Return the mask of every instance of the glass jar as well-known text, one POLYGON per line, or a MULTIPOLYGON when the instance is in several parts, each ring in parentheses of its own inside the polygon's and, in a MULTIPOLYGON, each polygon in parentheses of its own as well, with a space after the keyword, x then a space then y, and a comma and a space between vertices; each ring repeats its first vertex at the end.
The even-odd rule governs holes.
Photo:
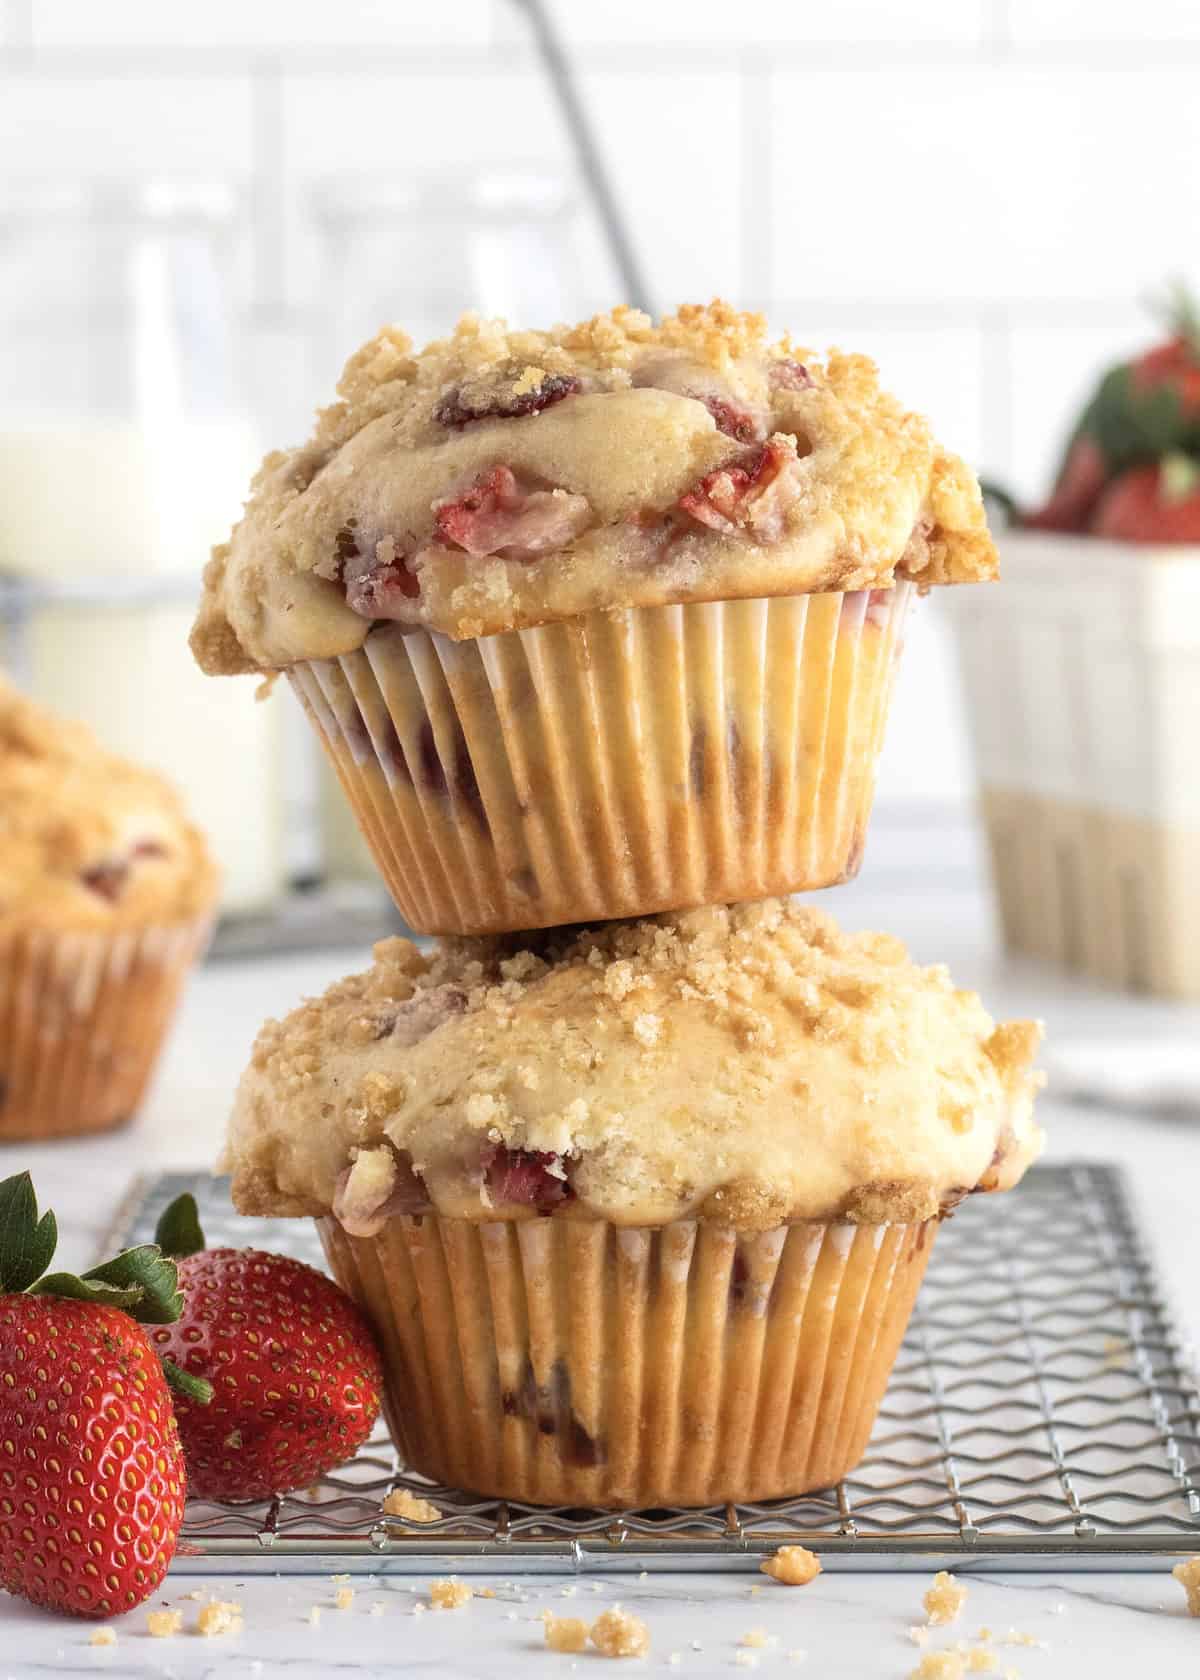
POLYGON ((208 550, 229 534, 260 453, 237 377, 242 358, 235 272, 241 227, 235 195, 226 188, 108 181, 67 185, 7 187, 0 199, 0 575, 7 612, 0 626, 0 656, 35 697, 90 724, 107 747, 163 770, 177 784, 212 841, 224 873, 224 909, 235 912, 265 909, 283 885, 281 796, 276 707, 253 704, 254 678, 208 680, 195 668, 186 639, 208 550))

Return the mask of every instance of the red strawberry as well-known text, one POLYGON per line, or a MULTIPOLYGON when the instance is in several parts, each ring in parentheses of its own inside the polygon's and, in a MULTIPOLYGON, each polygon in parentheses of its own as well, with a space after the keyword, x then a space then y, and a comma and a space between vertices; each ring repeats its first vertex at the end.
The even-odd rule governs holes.
POLYGON ((379 1413, 382 1376, 380 1359, 370 1329, 356 1306, 327 1276, 295 1260, 261 1251, 220 1248, 205 1252, 193 1197, 183 1195, 166 1211, 156 1233, 163 1250, 179 1257, 179 1279, 185 1302, 179 1320, 154 1332, 157 1346, 192 1375, 212 1381, 212 1402, 202 1407, 181 1396, 175 1404, 192 1493, 212 1499, 262 1499, 308 1485, 352 1456, 369 1434, 379 1413))
POLYGON ((79 1278, 65 1273, 43 1276, 57 1244, 54 1216, 39 1217, 31 1179, 26 1172, 0 1183, 0 1585, 40 1605, 92 1618, 110 1617, 140 1605, 159 1587, 174 1553, 183 1514, 186 1484, 183 1454, 163 1368, 137 1319, 160 1324, 179 1311, 175 1266, 152 1245, 130 1250, 79 1278))
POLYGON ((1107 463, 1099 446, 1091 437, 1080 435, 1073 441, 1050 498, 1041 509, 1025 516, 1024 523, 1027 527, 1045 530, 1071 532, 1083 531, 1106 483, 1107 463))
POLYGON ((1115 479, 1103 495, 1090 528, 1095 535, 1143 543, 1200 543, 1200 463, 1180 455, 1171 455, 1159 463, 1132 468, 1115 479))

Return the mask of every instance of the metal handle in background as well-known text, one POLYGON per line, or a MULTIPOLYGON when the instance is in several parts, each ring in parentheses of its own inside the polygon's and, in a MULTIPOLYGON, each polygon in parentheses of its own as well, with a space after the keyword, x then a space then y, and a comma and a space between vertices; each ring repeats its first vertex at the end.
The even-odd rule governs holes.
POLYGON ((595 205, 628 302, 650 314, 654 313, 651 292, 616 197, 594 131, 579 92, 569 60, 543 0, 513 0, 513 4, 526 16, 538 54, 559 107, 585 185, 595 205))

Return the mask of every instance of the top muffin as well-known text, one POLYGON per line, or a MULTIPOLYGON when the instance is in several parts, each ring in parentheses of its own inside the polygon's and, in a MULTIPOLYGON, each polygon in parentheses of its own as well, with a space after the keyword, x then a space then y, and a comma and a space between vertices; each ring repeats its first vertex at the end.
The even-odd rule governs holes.
POLYGON ((217 675, 269 669, 353 652, 379 620, 421 625, 461 640, 567 618, 595 609, 888 587, 900 576, 926 585, 990 579, 997 568, 976 481, 962 461, 936 447, 924 422, 882 391, 870 360, 833 351, 823 360, 785 338, 768 344, 764 319, 720 303, 685 307, 656 326, 640 311, 621 307, 580 325, 535 333, 466 315, 451 336, 416 353, 405 334, 389 327, 352 357, 310 443, 266 457, 239 527, 210 560, 191 645, 202 668, 217 675))
POLYGON ((104 751, 86 726, 55 717, 26 699, 0 675, 0 933, 33 927, 83 931, 106 930, 189 919, 212 905, 218 876, 202 834, 188 819, 177 792, 159 775, 104 751))
POLYGON ((549 1213, 649 1226, 695 1216, 750 1230, 794 1220, 831 1218, 868 1224, 933 1219, 973 1191, 1015 1184, 1042 1146, 1032 1111, 1036 1022, 993 1023, 974 993, 955 989, 944 970, 912 965, 898 941, 879 934, 843 935, 828 916, 790 901, 768 902, 498 939, 441 940, 428 953, 399 938, 377 946, 374 966, 261 1030, 236 1100, 227 1153, 235 1203, 245 1213, 336 1215, 352 1234, 370 1235, 392 1213, 424 1210, 484 1221, 549 1213))

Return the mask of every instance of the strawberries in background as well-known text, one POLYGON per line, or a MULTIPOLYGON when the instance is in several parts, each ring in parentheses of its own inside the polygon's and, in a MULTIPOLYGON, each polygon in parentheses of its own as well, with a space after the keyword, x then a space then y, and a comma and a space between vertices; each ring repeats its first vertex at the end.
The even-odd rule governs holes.
POLYGON ((1200 541, 1200 353, 1200 314, 1188 294, 1179 287, 1169 305, 1170 337, 1165 343, 1107 371, 1081 417, 1048 502, 1021 521, 1027 528, 1092 534, 1134 542, 1163 543, 1200 541))

